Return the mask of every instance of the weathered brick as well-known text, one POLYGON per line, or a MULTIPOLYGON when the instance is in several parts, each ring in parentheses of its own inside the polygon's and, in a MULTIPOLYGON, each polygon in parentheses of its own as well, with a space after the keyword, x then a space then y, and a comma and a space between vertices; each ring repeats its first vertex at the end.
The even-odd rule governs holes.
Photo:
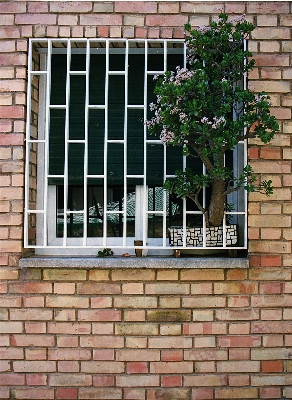
POLYGON ((140 387, 140 386, 144 387, 159 386, 159 376, 157 375, 146 376, 140 375, 118 375, 116 378, 116 386, 119 387, 140 387))
POLYGON ((107 335, 109 336, 96 335, 98 336, 92 335, 89 337, 81 337, 80 341, 81 343, 81 347, 92 347, 96 348, 100 347, 109 348, 120 348, 124 347, 124 338, 122 337, 118 337, 107 335))
POLYGON ((59 269, 44 269, 44 273, 43 271, 44 276, 43 280, 60 281, 74 281, 85 280, 86 278, 86 272, 85 270, 65 269, 67 270, 59 269))
POLYGON ((198 375, 189 375, 185 376, 185 385, 188 386, 194 386, 196 387, 201 386, 205 387, 218 386, 226 386, 227 382, 227 375, 223 374, 202 374, 201 377, 198 373, 198 375))
POLYGON ((115 281, 143 281, 141 282, 147 281, 151 281, 155 279, 155 271, 151 270, 136 269, 132 270, 124 270, 120 269, 118 270, 113 270, 112 273, 112 280, 115 281))
POLYGON ((249 373, 256 372, 260 373, 260 362, 258 361, 218 361, 217 364, 217 371, 221 373, 225 372, 229 373, 244 372, 251 372, 249 373))
POLYGON ((77 293, 82 294, 118 294, 121 292, 121 288, 120 284, 116 283, 97 283, 87 282, 85 283, 78 283, 77 286, 77 293))
POLYGON ((151 323, 143 324, 136 324, 132 323, 128 324, 127 323, 123 324, 120 324, 120 323, 115 325, 115 333, 121 335, 136 335, 134 336, 140 335, 144 336, 146 335, 150 335, 155 336, 153 335, 158 335, 158 325, 156 324, 151 323))
POLYGON ((241 397, 245 399, 253 399, 257 397, 258 392, 257 388, 222 388, 218 389, 215 389, 215 394, 216 398, 229 399, 237 399, 241 397))
POLYGON ((78 320, 81 321, 121 321, 121 311, 119 310, 109 310, 105 309, 107 310, 79 310, 78 313, 78 320))
POLYGON ((188 294, 190 289, 189 285, 187 284, 173 283, 161 283, 163 284, 157 283, 154 283, 150 284, 146 284, 145 287, 145 293, 148 294, 167 294, 171 295, 184 294, 188 294))
POLYGON ((114 300, 114 307, 119 308, 157 308, 157 298, 153 297, 136 296, 128 297, 130 296, 125 296, 123 297, 116 297, 114 300))
POLYGON ((219 337, 218 342, 218 346, 223 348, 228 347, 226 348, 233 347, 231 348, 237 347, 241 348, 248 347, 260 347, 261 345, 261 337, 259 336, 239 336, 241 335, 235 336, 229 336, 225 336, 219 337))
POLYGON ((46 306, 48 307, 52 307, 57 308, 55 307, 64 308, 88 308, 89 306, 89 299, 85 297, 77 296, 63 295, 56 296, 58 295, 53 295, 51 296, 47 296, 46 299, 46 306))
POLYGON ((218 280, 224 280, 224 271, 219 269, 192 269, 188 270, 182 270, 181 273, 181 280, 186 281, 184 280, 195 281, 200 281, 205 280, 209 281, 218 280))
POLYGON ((113 400, 117 399, 118 400, 122 399, 122 389, 114 388, 83 388, 81 387, 78 392, 78 395, 80 400, 91 399, 104 399, 113 400))

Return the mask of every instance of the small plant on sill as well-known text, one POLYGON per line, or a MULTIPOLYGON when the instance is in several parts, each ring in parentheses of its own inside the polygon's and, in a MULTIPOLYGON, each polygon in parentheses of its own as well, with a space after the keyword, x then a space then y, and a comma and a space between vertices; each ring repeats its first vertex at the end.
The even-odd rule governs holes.
POLYGON ((98 252, 98 257, 103 257, 110 256, 114 255, 114 252, 109 248, 104 248, 103 250, 99 251, 98 252))
POLYGON ((273 194, 272 181, 257 182, 251 166, 247 165, 239 176, 234 176, 232 170, 224 164, 226 152, 234 149, 239 142, 252 138, 257 138, 266 145, 280 128, 275 117, 270 115, 270 99, 265 92, 255 93, 249 88, 245 88, 243 84, 244 76, 253 69, 255 62, 251 59, 252 53, 244 48, 245 40, 255 27, 242 16, 230 22, 226 13, 220 13, 218 22, 212 22, 209 27, 203 26, 193 30, 189 24, 185 25, 186 35, 185 39, 188 51, 188 68, 177 67, 175 72, 167 72, 161 77, 156 76, 157 82, 155 90, 157 103, 150 103, 150 109, 156 115, 146 123, 151 134, 159 135, 165 145, 181 146, 185 155, 189 157, 199 157, 206 168, 206 174, 198 175, 188 168, 176 172, 175 179, 166 179, 165 188, 178 197, 191 199, 205 216, 206 226, 221 226, 225 213, 228 209, 225 196, 243 187, 249 192, 259 191, 268 195, 273 194), (211 187, 211 196, 208 206, 201 205, 199 194, 204 187, 211 187))

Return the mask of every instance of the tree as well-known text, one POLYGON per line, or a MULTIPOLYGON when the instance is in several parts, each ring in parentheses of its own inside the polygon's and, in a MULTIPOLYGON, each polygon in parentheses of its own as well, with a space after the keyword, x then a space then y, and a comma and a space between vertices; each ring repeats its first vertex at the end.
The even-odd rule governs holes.
POLYGON ((193 174, 192 170, 176 171, 175 179, 168 179, 165 183, 165 189, 179 197, 192 199, 205 216, 206 226, 221 226, 224 215, 227 195, 243 187, 249 192, 260 191, 268 195, 272 193, 271 181, 266 181, 256 184, 256 178, 250 166, 246 166, 240 176, 234 176, 233 171, 224 164, 225 155, 228 150, 233 150, 241 140, 258 137, 264 144, 268 143, 280 128, 274 116, 270 116, 270 106, 269 97, 265 92, 255 93, 243 85, 243 78, 255 65, 251 52, 245 49, 245 40, 255 27, 242 16, 230 22, 226 13, 220 13, 218 22, 212 22, 209 27, 203 26, 192 30, 189 24, 185 25, 186 35, 185 40, 188 53, 187 68, 176 67, 176 71, 169 71, 160 77, 156 76, 157 81, 155 91, 157 103, 150 103, 150 110, 154 112, 154 117, 146 122, 150 133, 159 135, 165 145, 181 146, 185 155, 189 157, 199 157, 206 168, 206 175, 193 174), (211 186, 211 197, 208 205, 205 209, 199 201, 199 194, 203 187, 211 186))

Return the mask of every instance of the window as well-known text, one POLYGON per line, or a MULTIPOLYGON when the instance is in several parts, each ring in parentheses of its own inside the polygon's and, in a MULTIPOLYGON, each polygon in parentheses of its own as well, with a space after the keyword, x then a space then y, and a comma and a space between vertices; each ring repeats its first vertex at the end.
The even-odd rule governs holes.
MULTIPOLYGON (((25 247, 34 248, 38 254, 64 254, 64 248, 70 254, 96 254, 98 249, 111 248, 117 254, 134 252, 134 240, 142 240, 149 254, 171 254, 173 249, 169 242, 168 228, 172 226, 191 227, 202 225, 202 215, 192 202, 173 198, 163 188, 164 179, 174 175, 175 171, 190 165, 199 172, 203 167, 197 159, 190 160, 183 156, 181 148, 164 146, 158 137, 149 136, 144 121, 150 117, 149 103, 155 101, 153 76, 185 65, 186 51, 183 40, 157 40, 61 39, 32 39, 30 43, 28 82, 28 109, 26 155, 25 247)), ((246 248, 246 195, 233 193, 228 202, 233 203, 234 209, 227 215, 221 248, 229 247, 226 237, 226 228, 228 220, 239 225, 239 240, 234 248, 246 248)), ((244 164, 244 143, 240 143, 226 161, 234 168, 242 168, 244 164)), ((212 244, 205 239, 198 246, 212 248, 212 244)), ((179 246, 188 248, 185 233, 179 246)), ((208 201, 208 190, 202 193, 204 201, 208 201)))

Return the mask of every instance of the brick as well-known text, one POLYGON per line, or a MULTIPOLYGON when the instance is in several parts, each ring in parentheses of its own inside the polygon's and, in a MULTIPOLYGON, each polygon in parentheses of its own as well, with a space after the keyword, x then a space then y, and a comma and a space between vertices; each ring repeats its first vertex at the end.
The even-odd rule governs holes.
POLYGON ((12 283, 10 286, 10 292, 13 293, 52 293, 52 285, 51 283, 33 282, 23 282, 21 283, 12 283))
POLYGON ((62 295, 56 296, 47 296, 46 299, 46 307, 52 307, 57 308, 55 307, 66 308, 88 308, 89 306, 89 299, 84 297, 78 296, 70 296, 62 295))
POLYGON ((120 1, 115 4, 115 11, 121 13, 148 13, 146 14, 152 13, 156 13, 157 11, 157 4, 150 1, 145 1, 140 4, 134 1, 120 1))
POLYGON ((23 360, 24 358, 24 354, 23 349, 18 348, 6 347, 1 347, 0 350, 0 356, 1 360, 23 360))
POLYGON ((14 386, 25 385, 25 376, 20 374, 14 374, 6 373, 0 375, 0 384, 1 386, 4 385, 14 386))
POLYGON ((281 361, 262 361, 261 364, 261 368, 262 372, 267 373, 283 372, 283 362, 281 361))
POLYGON ((197 388, 193 388, 192 391, 192 399, 195 400, 210 400, 214 399, 214 396, 213 389, 197 388))
POLYGON ((144 290, 144 285, 141 283, 126 283, 122 285, 122 293, 125 294, 143 294, 144 290))
POLYGON ((9 361, 0 361, 0 371, 3 372, 7 372, 11 370, 10 363, 9 361))
POLYGON ((252 306, 255 307, 291 307, 292 299, 292 295, 287 294, 285 295, 269 295, 253 296, 252 300, 252 306))
POLYGON ((278 241, 270 241, 266 240, 261 242, 251 241, 249 247, 250 252, 267 253, 271 252, 272 251, 276 253, 291 253, 291 244, 290 242, 278 241))
POLYGON ((272 1, 267 3, 265 2, 255 2, 247 3, 247 12, 253 14, 253 13, 258 14, 276 14, 281 13, 279 14, 285 13, 283 14, 289 13, 289 4, 285 2, 282 2, 272 1))
POLYGON ((110 279, 109 276, 110 271, 108 270, 96 269, 94 270, 90 270, 89 273, 89 281, 93 280, 94 281, 107 281, 110 279))
POLYGON ((149 340, 149 348, 188 348, 192 347, 192 338, 176 337, 168 337, 164 336, 166 337, 150 337, 149 340))
POLYGON ((147 399, 152 400, 161 399, 165 400, 168 399, 187 400, 190 398, 191 390, 190 388, 162 388, 158 389, 151 389, 147 390, 147 399))
POLYGON ((219 269, 191 269, 189 270, 182 270, 181 273, 181 277, 180 277, 182 281, 188 280, 191 281, 200 281, 205 280, 209 281, 218 280, 224 280, 224 271, 219 269))
POLYGON ((179 25, 184 26, 185 23, 187 23, 187 17, 181 14, 165 15, 159 14, 161 15, 153 15, 149 14, 151 15, 146 15, 146 26, 152 27, 151 26, 157 27, 162 26, 170 27, 168 26, 175 26, 179 25))
POLYGON ((104 375, 102 376, 94 376, 93 379, 93 386, 102 387, 110 387, 114 386, 114 376, 108 375, 104 375))
POLYGON ((31 388, 25 388, 11 389, 11 394, 12 398, 23 399, 31 400, 48 399, 54 399, 54 389, 44 388, 35 388, 29 387, 31 388))
POLYGON ((75 283, 71 283, 68 282, 64 283, 54 283, 54 293, 59 294, 74 294, 75 292, 75 283))
POLYGON ((290 333, 291 331, 292 326, 292 322, 288 321, 265 321, 261 322, 252 322, 251 331, 253 333, 275 333, 273 334, 280 333, 290 333))
POLYGON ((52 320, 53 315, 51 310, 30 309, 12 309, 14 310, 10 310, 10 319, 13 320, 31 320, 29 321, 36 320, 52 320))
POLYGON ((172 295, 179 294, 189 294, 189 289, 190 289, 188 284, 170 283, 165 283, 161 284, 157 283, 158 284, 152 283, 154 284, 146 284, 145 287, 145 293, 148 294, 168 294, 172 295))
POLYGON ((47 25, 56 25, 57 19, 56 15, 52 14, 42 14, 38 13, 34 14, 30 13, 31 14, 16 14, 15 19, 15 24, 20 25, 38 25, 42 24, 47 25))
POLYGON ((91 307, 92 308, 107 308, 112 306, 112 298, 110 297, 102 297, 94 296, 94 297, 90 299, 91 307))
POLYGON ((24 373, 31 372, 38 372, 38 373, 42 372, 46 373, 51 372, 55 372, 56 370, 56 362, 54 361, 16 361, 13 363, 14 367, 14 371, 17 372, 26 372, 24 373))
MULTIPOLYGON (((273 388, 274 387, 262 387, 264 388, 260 388, 260 398, 263 399, 280 399, 281 397, 281 388, 277 387, 273 388)), ((284 390, 285 392, 285 389, 284 390)))
POLYGON ((133 374, 148 373, 148 364, 145 362, 128 362, 126 368, 127 374, 133 374))
POLYGON ((250 332, 250 323, 248 322, 246 323, 230 323, 229 326, 229 333, 230 335, 243 334, 249 334, 250 332))
POLYGON ((217 294, 254 294, 258 293, 258 287, 257 283, 251 282, 230 282, 228 283, 214 283, 214 293, 217 294))
POLYGON ((58 372, 71 373, 69 372, 74 373, 79 372, 80 370, 79 362, 77 361, 58 361, 58 372))
POLYGON ((191 319, 191 311, 189 310, 174 310, 176 311, 170 310, 161 310, 155 311, 157 310, 153 311, 148 311, 147 315, 149 321, 164 322, 168 321, 169 322, 175 322, 190 321, 191 319))
POLYGON ((226 305, 226 299, 223 295, 222 297, 216 296, 209 296, 211 297, 203 296, 200 297, 198 296, 193 297, 189 296, 190 297, 183 297, 182 300, 182 306, 188 308, 210 308, 225 307, 226 305))
POLYGON ((37 346, 41 347, 43 346, 47 347, 51 347, 55 346, 55 340, 53 336, 45 335, 25 335, 21 334, 17 335, 14 334, 11 339, 11 342, 13 346, 27 347, 32 346, 37 346))
POLYGON ((140 362, 145 361, 158 361, 160 358, 160 350, 144 349, 146 350, 136 349, 131 350, 127 349, 123 349, 121 350, 116 350, 116 360, 119 361, 135 362, 135 361, 139 360, 140 362))
POLYGON ((0 326, 0 332, 1 334, 6 333, 18 333, 22 332, 23 326, 22 327, 22 322, 17 321, 10 322, 12 321, 4 321, 6 322, 2 322, 0 326))
MULTIPOLYGON (((268 39, 272 40, 283 39, 289 39, 288 28, 284 28, 274 27, 275 28, 269 27, 265 28, 261 27, 257 27, 251 34, 252 39, 263 40, 268 39)), ((254 59, 258 57, 254 55, 254 59)), ((258 65, 257 62, 256 65, 258 65)))
POLYGON ((161 379, 161 386, 164 387, 177 387, 182 386, 182 376, 180 375, 177 376, 177 375, 174 376, 172 375, 168 376, 162 376, 161 379))
POLYGON ((81 364, 81 372, 88 373, 100 373, 101 370, 103 372, 101 373, 119 374, 125 372, 124 369, 124 363, 122 362, 112 361, 100 361, 94 360, 96 361, 82 361, 81 364))
POLYGON ((158 270, 157 273, 157 281, 161 281, 159 280, 166 281, 171 280, 175 281, 178 280, 178 270, 158 270))
POLYGON ((66 400, 73 399, 77 399, 78 394, 77 390, 79 389, 75 388, 57 388, 56 393, 56 398, 57 400, 66 399, 66 400))
POLYGON ((199 387, 200 386, 204 387, 219 386, 226 386, 227 384, 227 376, 224 374, 202 374, 201 376, 199 375, 189 375, 185 376, 184 380, 185 386, 199 387))
POLYGON ((45 333, 46 333, 46 322, 26 322, 25 325, 25 332, 28 334, 35 334, 40 333, 38 334, 45 333))
POLYGON ((78 349, 58 349, 56 350, 49 350, 48 353, 48 360, 89 360, 91 357, 91 352, 90 350, 78 349))
POLYGON ((205 334, 203 335, 210 334, 222 334, 226 333, 226 324, 224 323, 207 322, 203 322, 201 323, 196 323, 184 324, 183 330, 185 335, 186 334, 192 334, 190 335, 197 334, 205 334))
POLYGON ((257 18, 257 26, 266 26, 270 27, 273 26, 277 26, 277 16, 275 15, 258 15, 257 18))
POLYGON ((86 2, 80 1, 74 1, 74 4, 70 1, 60 2, 62 1, 55 1, 57 2, 52 2, 50 5, 50 10, 51 12, 60 13, 79 13, 82 9, 82 13, 84 13, 88 12, 92 10, 92 2, 90 1, 84 1, 86 2))
POLYGON ((131 323, 129 324, 115 324, 115 333, 119 335, 136 335, 134 336, 140 335, 144 336, 145 335, 158 335, 158 325, 156 324, 145 323, 143 324, 137 324, 131 323))
POLYGON ((78 320, 81 321, 121 321, 121 311, 119 310, 79 310, 78 313, 78 320))
POLYGON ((92 384, 92 378, 90 375, 80 374, 68 374, 62 373, 64 374, 53 374, 49 375, 48 385, 52 386, 91 386, 92 384))
POLYGON ((221 388, 219 389, 215 389, 215 398, 221 399, 235 399, 244 398, 245 400, 249 399, 253 399, 257 397, 258 393, 258 392, 257 388, 221 388))
POLYGON ((141 281, 141 282, 154 280, 155 278, 155 271, 151 270, 135 269, 133 270, 113 270, 112 273, 112 280, 115 281, 141 281))
POLYGON ((87 14, 81 14, 80 17, 80 25, 111 25, 115 26, 122 25, 122 16, 118 14, 97 14, 93 15, 87 14))
POLYGON ((116 284, 116 283, 112 284, 108 283, 93 283, 89 282, 87 283, 83 283, 77 284, 77 293, 82 294, 117 294, 121 293, 121 288, 120 284, 116 284))
POLYGON ((242 347, 240 348, 249 347, 257 347, 261 346, 261 340, 260 336, 241 336, 237 335, 239 336, 231 336, 219 337, 218 342, 218 346, 221 347, 242 347))
POLYGON ((115 356, 114 350, 112 349, 96 349, 94 350, 93 351, 93 360, 114 360, 115 356))
POLYGON ((217 371, 220 373, 224 372, 231 373, 248 372, 253 373, 251 372, 259 373, 260 371, 260 362, 258 361, 218 361, 217 364, 217 371))
POLYGON ((119 387, 146 387, 159 386, 159 376, 157 375, 148 376, 138 375, 128 375, 122 376, 124 375, 119 375, 117 376, 116 377, 116 386, 119 387))
POLYGON ((27 361, 36 360, 46 360, 47 356, 46 355, 46 349, 44 348, 42 349, 25 349, 25 358, 27 361))
POLYGON ((84 336, 80 338, 81 347, 92 347, 97 348, 101 347, 108 348, 120 348, 124 347, 124 338, 122 337, 118 337, 107 335, 109 336, 96 335, 98 336, 92 335, 89 337, 84 336))
POLYGON ((130 296, 125 296, 123 297, 118 297, 114 299, 114 307, 119 308, 156 308, 157 306, 157 298, 153 297, 140 297, 136 296, 128 297, 130 296))
POLYGON ((175 361, 182 361, 183 359, 183 351, 181 350, 162 350, 161 353, 161 361, 166 361, 164 362, 170 361, 174 362, 175 361))
POLYGON ((173 335, 180 335, 182 331, 182 329, 181 324, 176 324, 170 323, 172 324, 161 324, 160 327, 160 335, 164 335, 168 336, 173 335))
POLYGON ((0 279, 3 280, 14 280, 18 279, 19 275, 19 271, 17 269, 7 268, 1 268, 0 271, 0 279))
POLYGON ((80 400, 91 399, 98 399, 103 400, 107 399, 109 400, 122 399, 122 390, 117 388, 80 388, 78 392, 78 397, 80 400))
POLYGON ((251 379, 251 385, 259 387, 260 386, 277 385, 291 385, 291 375, 280 374, 280 375, 273 374, 271 380, 271 374, 267 374, 267 375, 256 376, 252 376, 251 379))
POLYGON ((86 323, 56 322, 58 323, 48 323, 48 333, 57 334, 78 334, 85 335, 90 334, 91 330, 91 328, 90 324, 86 323))
POLYGON ((76 319, 76 315, 74 309, 56 309, 55 311, 54 309, 55 319, 57 321, 75 321, 76 319))
POLYGON ((266 267, 262 268, 254 268, 250 269, 249 274, 251 276, 249 276, 251 280, 274 281, 284 280, 290 280, 291 278, 290 271, 282 268, 269 267, 266 267))
POLYGON ((163 374, 180 374, 180 373, 184 374, 188 374, 193 372, 193 363, 189 361, 171 362, 164 362, 160 361, 162 362, 154 362, 150 363, 150 373, 163 374))
POLYGON ((166 14, 175 13, 179 13, 179 3, 169 2, 164 2, 162 3, 158 3, 158 13, 168 13, 166 14))
POLYGON ((78 21, 78 16, 76 15, 59 15, 58 18, 58 25, 70 25, 72 26, 77 25, 78 21))
POLYGON ((44 269, 43 273, 44 275, 44 280, 61 281, 74 281, 85 280, 86 278, 86 271, 84 270, 75 270, 69 269, 65 270, 61 269, 44 269))

